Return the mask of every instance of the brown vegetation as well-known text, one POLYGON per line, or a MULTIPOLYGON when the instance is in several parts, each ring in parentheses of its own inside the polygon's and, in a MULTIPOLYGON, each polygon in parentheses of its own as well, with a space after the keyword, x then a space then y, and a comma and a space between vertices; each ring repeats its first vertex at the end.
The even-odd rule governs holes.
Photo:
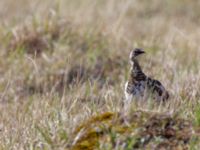
POLYGON ((10 0, 0 0, 0 129, 0 149, 63 149, 79 147, 82 143, 86 147, 92 143, 87 143, 87 138, 96 137, 92 139, 95 144, 99 142, 100 148, 124 148, 131 149, 135 146, 139 149, 150 148, 174 148, 199 149, 200 145, 199 133, 200 119, 199 99, 200 79, 199 63, 200 51, 199 43, 200 39, 199 19, 199 1, 176 0, 162 1, 155 0, 151 1, 113 0, 78 0, 74 1, 66 0, 53 1, 49 0, 20 0, 16 1, 10 0), (130 107, 134 111, 125 115, 121 114, 124 97, 123 89, 129 70, 128 54, 133 47, 142 47, 149 54, 142 58, 141 64, 144 70, 148 75, 160 80, 170 92, 170 101, 165 105, 156 105, 150 100, 138 104, 133 102, 130 107), (85 134, 80 131, 86 125, 85 134), (79 140, 73 139, 79 136, 79 140))

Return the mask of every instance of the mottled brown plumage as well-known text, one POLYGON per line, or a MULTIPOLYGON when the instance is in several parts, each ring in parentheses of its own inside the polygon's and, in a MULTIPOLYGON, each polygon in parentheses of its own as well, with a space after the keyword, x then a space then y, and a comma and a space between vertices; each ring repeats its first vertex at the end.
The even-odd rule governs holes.
POLYGON ((142 49, 136 48, 130 54, 131 70, 129 78, 125 86, 125 92, 126 100, 130 101, 134 96, 136 99, 147 98, 150 96, 152 96, 152 98, 157 100, 160 101, 164 101, 168 99, 169 95, 167 91, 166 91, 164 87, 159 81, 146 76, 143 72, 139 64, 138 60, 138 56, 144 53, 145 53, 142 49))

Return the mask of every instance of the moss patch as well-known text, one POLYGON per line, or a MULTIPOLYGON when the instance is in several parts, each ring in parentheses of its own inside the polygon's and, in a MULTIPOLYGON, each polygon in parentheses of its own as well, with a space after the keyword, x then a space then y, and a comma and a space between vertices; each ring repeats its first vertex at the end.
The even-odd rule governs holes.
POLYGON ((158 149, 162 148, 167 149, 182 148, 180 149, 188 148, 189 143, 192 137, 195 136, 191 122, 178 117, 174 117, 164 114, 157 114, 140 111, 136 111, 129 115, 125 115, 118 113, 106 112, 102 114, 92 117, 78 127, 76 129, 73 135, 72 142, 70 149, 75 150, 106 148, 114 149, 115 148, 130 149, 137 148, 158 149))

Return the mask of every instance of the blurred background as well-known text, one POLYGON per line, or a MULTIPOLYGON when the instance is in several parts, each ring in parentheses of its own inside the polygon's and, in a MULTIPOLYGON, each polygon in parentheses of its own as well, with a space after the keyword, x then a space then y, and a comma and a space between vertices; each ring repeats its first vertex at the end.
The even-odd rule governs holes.
POLYGON ((37 145, 46 143, 47 147, 52 144, 62 144, 62 139, 60 135, 60 130, 65 131, 63 134, 69 134, 80 121, 98 112, 119 110, 124 97, 123 88, 129 72, 129 54, 132 49, 136 47, 143 48, 146 52, 141 61, 144 72, 149 76, 160 80, 169 91, 174 99, 171 109, 174 110, 178 109, 184 117, 194 117, 193 109, 200 96, 199 87, 200 89, 200 44, 200 0, 195 0, 191 1, 187 0, 169 0, 165 1, 157 0, 66 0, 0 0, 0 116, 0 132, 3 132, 0 137, 0 142, 3 148, 8 149, 14 146, 18 149, 23 147, 30 148, 30 143, 37 145), (43 128, 45 133, 51 132, 54 143, 50 144, 41 137, 43 128), (42 128, 36 128, 33 124, 38 126, 42 128))
POLYGON ((16 98, 16 93, 32 93, 36 92, 44 93, 49 91, 54 84, 56 89, 63 90, 65 86, 68 86, 76 80, 98 81, 100 87, 106 83, 113 86, 116 80, 120 80, 121 87, 126 80, 129 68, 128 57, 131 49, 138 47, 144 48, 147 54, 141 63, 146 71, 152 76, 156 76, 164 80, 167 78, 166 85, 173 89, 173 81, 184 83, 179 75, 185 72, 188 77, 189 72, 193 72, 197 73, 199 69, 199 63, 198 59, 200 55, 199 41, 200 35, 199 22, 200 13, 199 9, 200 1, 194 1, 190 2, 186 0, 153 1, 111 0, 108 1, 104 0, 98 1, 87 0, 83 1, 79 0, 73 1, 67 0, 49 1, 51 0, 39 1, 20 0, 16 2, 9 0, 0 2, 0 22, 1 61, 2 83, 5 87, 7 83, 6 79, 9 73, 12 80, 14 97, 16 98))

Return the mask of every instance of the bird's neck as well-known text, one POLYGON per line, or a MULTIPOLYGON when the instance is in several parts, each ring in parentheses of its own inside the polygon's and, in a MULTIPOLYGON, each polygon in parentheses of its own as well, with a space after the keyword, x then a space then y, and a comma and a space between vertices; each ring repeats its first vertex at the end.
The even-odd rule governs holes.
POLYGON ((132 77, 136 77, 141 75, 145 75, 144 74, 141 68, 137 59, 133 59, 132 61, 131 74, 132 77))
POLYGON ((133 59, 132 62, 132 71, 135 72, 142 71, 142 70, 139 63, 137 59, 133 59))

